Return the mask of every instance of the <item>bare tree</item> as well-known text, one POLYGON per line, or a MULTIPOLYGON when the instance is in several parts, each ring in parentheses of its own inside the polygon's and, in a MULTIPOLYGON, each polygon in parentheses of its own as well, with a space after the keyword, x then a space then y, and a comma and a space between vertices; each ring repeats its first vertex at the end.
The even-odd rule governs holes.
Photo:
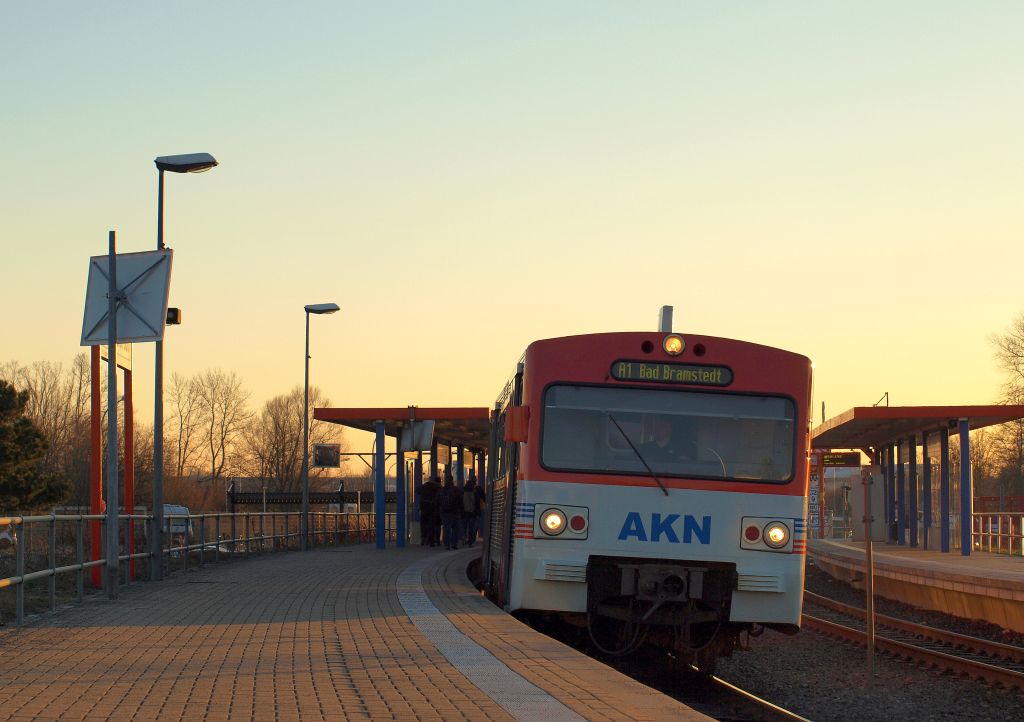
POLYGON ((203 430, 210 469, 210 481, 223 477, 228 454, 251 416, 247 406, 249 392, 244 389, 241 381, 234 372, 225 372, 219 369, 205 371, 197 380, 201 402, 203 430))
MULTIPOLYGON (((1024 404, 1024 312, 1016 317, 1004 333, 990 336, 990 340, 995 349, 994 356, 1000 368, 1006 373, 1001 401, 1008 404, 1024 404)), ((1001 425, 994 430, 996 453, 1001 467, 999 471, 997 491, 1000 496, 1024 492, 1024 421, 1017 420, 1001 425)))
MULTIPOLYGON (((998 473, 996 493, 1001 497, 1024 494, 1024 420, 1015 420, 993 428, 995 454, 1000 468, 998 473)), ((1020 404, 1024 401, 1023 394, 1004 398, 1005 403, 1020 404)))
MULTIPOLYGON (((259 414, 250 421, 244 432, 246 455, 246 473, 267 480, 269 489, 276 491, 299 491, 302 459, 303 387, 296 387, 287 394, 276 396, 265 403, 259 414)), ((321 421, 311 420, 309 437, 310 449, 317 443, 341 443, 341 432, 338 426, 321 421)), ((309 404, 311 409, 330 405, 330 401, 318 387, 309 387, 309 404)), ((311 470, 311 475, 318 475, 320 470, 311 470)))
POLYGON ((60 363, 40 361, 26 367, 12 360, 0 366, 0 377, 29 393, 25 413, 48 440, 47 450, 39 463, 45 472, 59 476, 69 482, 72 503, 81 504, 88 498, 90 441, 90 371, 88 357, 79 353, 68 370, 60 363))
POLYGON ((1000 367, 1008 376, 1004 385, 1004 399, 1019 399, 1024 397, 1024 312, 1016 317, 1004 334, 994 334, 990 336, 990 341, 996 349, 994 355, 1000 367))
POLYGON ((204 401, 199 377, 184 377, 175 372, 171 378, 169 393, 172 429, 173 461, 172 477, 181 477, 189 475, 197 468, 197 458, 202 442, 201 434, 205 421, 204 414, 207 408, 204 401))
POLYGON ((990 495, 995 491, 998 472, 998 466, 997 451, 993 431, 988 427, 971 432, 970 440, 970 457, 973 482, 976 495, 990 495))
POLYGON ((152 486, 154 466, 154 449, 153 426, 145 424, 141 425, 136 424, 134 434, 134 457, 135 499, 137 504, 148 506, 151 502, 152 486))

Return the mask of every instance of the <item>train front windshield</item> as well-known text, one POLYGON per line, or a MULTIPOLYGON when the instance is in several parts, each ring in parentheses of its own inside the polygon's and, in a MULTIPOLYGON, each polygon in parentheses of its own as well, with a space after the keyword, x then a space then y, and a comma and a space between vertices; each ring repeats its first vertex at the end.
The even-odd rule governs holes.
POLYGON ((775 396, 737 395, 703 391, 562 385, 550 385, 545 391, 541 456, 542 465, 549 470, 610 474, 649 475, 648 467, 659 476, 784 483, 793 480, 796 436, 795 407, 791 399, 775 396))

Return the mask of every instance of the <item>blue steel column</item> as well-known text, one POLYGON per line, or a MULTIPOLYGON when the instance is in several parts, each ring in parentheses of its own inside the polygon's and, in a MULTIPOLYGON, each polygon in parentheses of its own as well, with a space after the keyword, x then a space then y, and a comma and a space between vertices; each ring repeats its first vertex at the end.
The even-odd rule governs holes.
POLYGON ((420 522, 420 499, 423 480, 423 453, 420 449, 417 453, 414 465, 414 504, 413 517, 416 522, 420 522))
POLYGON ((910 546, 915 549, 918 545, 918 485, 917 462, 917 446, 916 435, 907 438, 909 463, 908 472, 909 494, 909 508, 908 521, 910 532, 910 546))
POLYGON ((886 505, 889 525, 886 531, 886 539, 891 542, 897 541, 892 532, 893 525, 896 521, 895 461, 895 444, 889 444, 886 449, 887 464, 886 475, 887 490, 886 501, 886 505))
POLYGON ((971 482, 970 445, 969 438, 969 420, 962 417, 959 421, 959 427, 961 466, 960 498, 961 520, 961 554, 968 557, 971 553, 973 520, 972 522, 973 498, 971 482))
POLYGON ((879 468, 879 473, 883 491, 882 496, 883 504, 882 513, 886 529, 888 528, 889 514, 888 503, 887 462, 887 454, 886 447, 880 446, 876 454, 877 464, 879 468))
POLYGON ((949 430, 946 426, 940 432, 940 529, 940 549, 947 554, 950 550, 950 480, 949 457, 949 430))
POLYGON ((464 446, 460 443, 457 447, 457 452, 456 481, 456 485, 463 488, 465 481, 464 456, 464 446))
POLYGON ((397 547, 402 548, 406 547, 407 487, 404 453, 396 450, 396 537, 397 547))
POLYGON ((376 443, 374 461, 374 509, 375 515, 376 549, 385 549, 386 530, 385 483, 385 425, 383 421, 375 421, 376 443))
POLYGON ((897 442, 896 453, 897 495, 896 515, 897 523, 897 545, 906 545, 906 483, 903 461, 903 449, 902 442, 897 442))
POLYGON ((929 534, 932 521, 932 494, 932 471, 929 453, 929 433, 925 430, 922 434, 922 459, 924 466, 922 489, 923 497, 922 501, 923 513, 922 545, 925 549, 929 549, 929 534))
POLYGON ((431 442, 431 452, 430 470, 431 478, 435 480, 439 480, 438 465, 438 443, 436 437, 431 442))

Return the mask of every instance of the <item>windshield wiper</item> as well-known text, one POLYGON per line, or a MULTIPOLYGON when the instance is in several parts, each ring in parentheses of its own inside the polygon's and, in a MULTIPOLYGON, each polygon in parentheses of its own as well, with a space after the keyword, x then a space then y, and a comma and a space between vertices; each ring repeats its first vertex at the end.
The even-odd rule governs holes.
POLYGON ((650 475, 657 483, 659 487, 663 492, 665 496, 669 495, 667 489, 658 476, 654 472, 650 466, 614 417, 610 413, 605 412, 608 417, 619 431, 630 447, 647 470, 650 475))

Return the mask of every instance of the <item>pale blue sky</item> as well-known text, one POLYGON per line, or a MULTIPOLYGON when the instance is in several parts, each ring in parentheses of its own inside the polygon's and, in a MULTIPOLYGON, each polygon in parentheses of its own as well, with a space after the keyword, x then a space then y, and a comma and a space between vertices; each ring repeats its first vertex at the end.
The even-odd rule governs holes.
MULTIPOLYGON (((168 332, 168 370, 191 373, 216 365, 240 373, 258 401, 302 383, 303 304, 335 300, 343 313, 314 320, 313 376, 337 405, 489 405, 525 345, 536 338, 582 332, 654 328, 659 305, 675 305, 678 330, 750 339, 804 353, 816 361, 816 396, 833 414, 890 393, 894 403, 986 403, 996 397, 1000 380, 987 339, 1024 309, 1021 287, 1024 168, 1023 4, 1012 2, 539 3, 143 2, 11 2, 0 5, 0 116, 5 164, 0 184, 0 303, 5 310, 2 359, 67 361, 78 351, 88 256, 105 253, 107 229, 117 229, 121 251, 146 250, 155 244, 156 155, 211 151, 223 165, 204 176, 167 178, 167 243, 176 250, 171 299, 185 310, 185 324, 168 332)), ((140 385, 152 374, 149 348, 135 350, 140 385)))

